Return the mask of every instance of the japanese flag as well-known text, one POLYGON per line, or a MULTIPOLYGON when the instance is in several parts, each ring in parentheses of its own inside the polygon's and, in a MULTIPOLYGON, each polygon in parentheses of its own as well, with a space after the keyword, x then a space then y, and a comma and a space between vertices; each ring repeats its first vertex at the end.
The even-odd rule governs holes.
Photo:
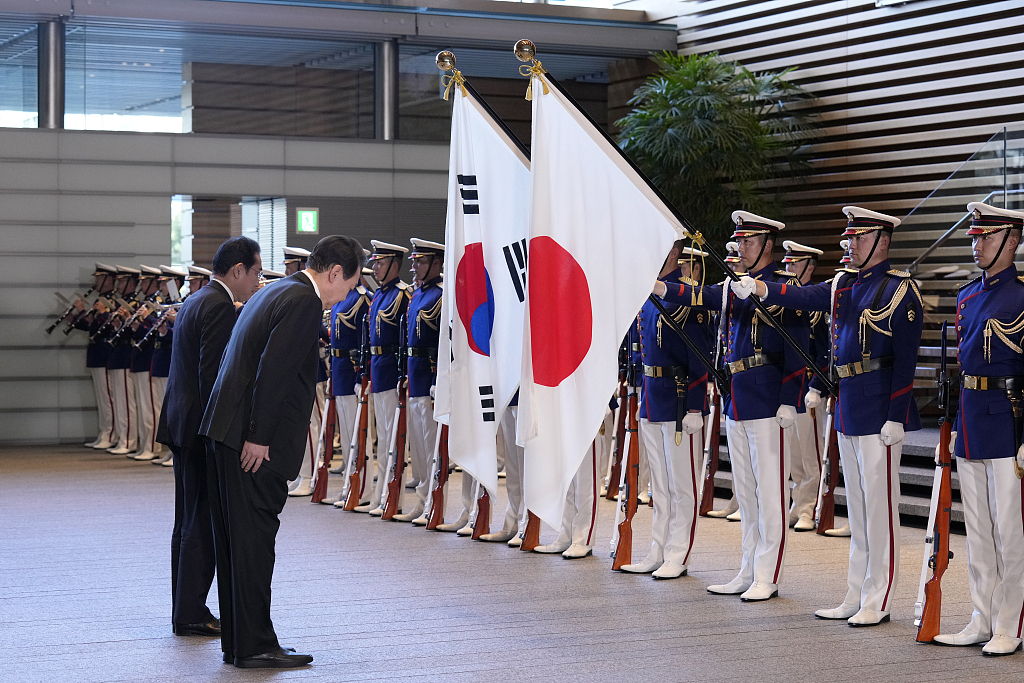
POLYGON ((617 383, 617 354, 622 339, 650 292, 673 242, 684 235, 681 223, 613 143, 549 77, 533 75, 533 97, 530 247, 518 439, 525 448, 524 496, 527 508, 558 529, 568 487, 599 429, 617 383))

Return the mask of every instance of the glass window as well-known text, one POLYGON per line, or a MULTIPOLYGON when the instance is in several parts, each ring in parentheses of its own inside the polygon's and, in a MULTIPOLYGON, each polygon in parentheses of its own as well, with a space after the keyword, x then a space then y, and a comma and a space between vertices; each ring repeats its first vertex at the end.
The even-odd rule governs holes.
POLYGON ((35 23, 28 23, 22 20, 6 20, 0 17, 0 127, 34 127, 38 126, 37 109, 37 27, 35 23))

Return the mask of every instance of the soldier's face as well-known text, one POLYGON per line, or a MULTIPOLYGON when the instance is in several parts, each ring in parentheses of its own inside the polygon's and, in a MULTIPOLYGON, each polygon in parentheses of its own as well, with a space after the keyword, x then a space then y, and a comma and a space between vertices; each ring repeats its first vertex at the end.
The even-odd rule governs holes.
POLYGON ((868 232, 850 237, 850 252, 854 266, 860 268, 864 266, 869 256, 874 257, 886 252, 889 242, 889 238, 887 234, 881 231, 872 230, 868 232), (877 248, 874 246, 877 238, 878 244, 877 248))
POLYGON ((423 282, 428 279, 428 275, 432 261, 430 257, 423 256, 412 259, 412 269, 416 281, 423 282))
POLYGON ((389 257, 379 258, 373 261, 371 267, 373 271, 373 275, 376 280, 381 283, 387 282, 388 275, 394 260, 393 258, 389 257))
POLYGON ((972 250, 975 263, 980 266, 990 266, 999 253, 1000 258, 1007 253, 1011 254, 1015 252, 1020 240, 1019 236, 1011 232, 1010 236, 1006 238, 1005 231, 1001 230, 990 234, 972 236, 972 250), (999 251, 1003 243, 1005 237, 1006 243, 1001 255, 999 251))
POLYGON ((740 256, 743 267, 748 271, 754 267, 762 254, 762 246, 767 238, 765 235, 756 235, 754 236, 737 238, 738 252, 740 256))

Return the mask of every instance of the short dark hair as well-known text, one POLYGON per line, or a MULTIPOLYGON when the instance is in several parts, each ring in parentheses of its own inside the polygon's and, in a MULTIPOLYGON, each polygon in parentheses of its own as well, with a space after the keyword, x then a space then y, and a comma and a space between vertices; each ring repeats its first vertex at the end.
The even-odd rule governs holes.
POLYGON ((365 262, 365 253, 359 242, 352 238, 341 235, 330 235, 321 239, 316 245, 307 259, 307 268, 320 273, 326 272, 336 265, 341 265, 344 279, 350 279, 360 272, 365 262))
POLYGON ((260 252, 260 244, 249 237, 239 236, 228 239, 218 249, 213 259, 212 268, 215 275, 223 276, 236 264, 241 263, 248 272, 255 264, 256 257, 260 252))

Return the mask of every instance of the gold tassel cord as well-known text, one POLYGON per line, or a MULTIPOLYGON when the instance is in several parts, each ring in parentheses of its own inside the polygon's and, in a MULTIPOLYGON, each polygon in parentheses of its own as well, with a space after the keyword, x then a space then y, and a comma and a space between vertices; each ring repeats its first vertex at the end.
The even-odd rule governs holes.
POLYGON ((541 61, 534 59, 531 65, 520 65, 519 70, 522 75, 530 78, 530 82, 527 89, 525 99, 531 102, 532 98, 532 82, 534 75, 538 78, 542 85, 544 94, 549 94, 549 89, 543 76, 547 72, 543 67, 541 61))
MULTIPOLYGON (((685 326, 690 311, 690 307, 680 307, 674 312, 670 314, 672 318, 678 325, 681 328, 685 326)), ((659 314, 657 321, 657 344, 660 349, 662 346, 662 322, 664 318, 664 314, 659 314)))
POLYGON ((865 330, 869 326, 875 331, 887 336, 892 336, 891 330, 886 330, 877 325, 877 322, 890 318, 904 298, 909 288, 908 279, 902 279, 889 303, 883 308, 877 311, 869 309, 862 310, 859 323, 859 341, 862 347, 862 354, 867 358, 870 354, 870 349, 864 349, 865 330))
MULTIPOLYGON (((347 313, 339 313, 336 317, 336 322, 344 325, 352 330, 356 330, 357 328, 353 321, 354 321, 362 307, 368 303, 368 297, 362 294, 355 304, 347 313)), ((340 326, 336 325, 337 334, 340 334, 340 326)))
POLYGON ((416 329, 417 337, 421 337, 421 322, 426 323, 428 327, 434 330, 438 330, 442 301, 440 297, 430 309, 423 309, 417 314, 416 329))
POLYGON ((991 339, 993 335, 1000 339, 1004 344, 1018 354, 1024 353, 1020 344, 1016 344, 1010 340, 1009 335, 1015 335, 1024 331, 1024 312, 1017 319, 1010 323, 1003 323, 995 319, 989 319, 986 323, 984 331, 984 355, 987 362, 991 362, 991 339))
POLYGON ((468 93, 465 84, 466 80, 459 70, 453 68, 451 74, 442 74, 441 79, 442 86, 445 88, 443 96, 443 100, 449 100, 449 96, 453 85, 457 84, 461 90, 464 97, 468 97, 468 93))

